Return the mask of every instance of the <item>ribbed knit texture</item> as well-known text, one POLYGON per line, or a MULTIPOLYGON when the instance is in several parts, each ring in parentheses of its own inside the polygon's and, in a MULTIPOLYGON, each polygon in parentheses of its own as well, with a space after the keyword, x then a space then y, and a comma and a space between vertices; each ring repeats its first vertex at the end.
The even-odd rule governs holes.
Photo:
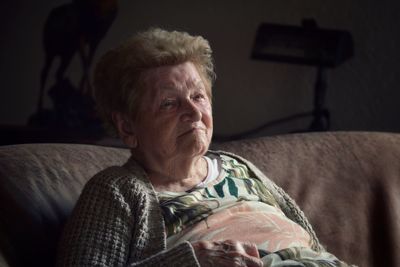
MULTIPOLYGON (((58 266, 194 266, 199 266, 191 245, 186 242, 168 250, 166 248, 166 233, 163 219, 155 191, 143 169, 131 158, 124 166, 108 168, 94 176, 85 187, 64 230, 61 240, 58 258, 58 266)), ((226 154, 246 164, 255 177, 261 179, 276 199, 286 216, 300 225, 309 233, 313 241, 313 250, 323 250, 311 226, 308 222, 303 213, 286 193, 264 175, 252 164, 246 160, 234 154, 219 151, 220 154, 226 154)))

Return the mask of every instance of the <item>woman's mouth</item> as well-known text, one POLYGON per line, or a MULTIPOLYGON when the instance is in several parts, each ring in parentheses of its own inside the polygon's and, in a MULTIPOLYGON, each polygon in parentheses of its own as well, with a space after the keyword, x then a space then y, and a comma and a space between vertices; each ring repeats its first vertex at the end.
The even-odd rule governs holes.
POLYGON ((196 127, 192 128, 183 132, 183 133, 178 136, 179 137, 180 137, 190 134, 200 131, 205 131, 205 129, 201 127, 196 127))

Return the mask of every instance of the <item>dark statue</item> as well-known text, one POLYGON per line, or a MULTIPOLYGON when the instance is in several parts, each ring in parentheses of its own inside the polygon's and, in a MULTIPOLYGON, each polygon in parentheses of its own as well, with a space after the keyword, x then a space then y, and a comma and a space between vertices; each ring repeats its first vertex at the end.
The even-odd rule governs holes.
POLYGON ((91 88, 89 78, 90 69, 95 52, 99 44, 116 18, 118 6, 117 0, 74 0, 73 2, 62 5, 53 9, 50 13, 45 23, 44 28, 43 41, 45 53, 45 63, 41 72, 40 89, 36 113, 29 120, 29 124, 33 126, 94 132, 101 131, 101 124, 95 113, 93 101, 91 95, 91 88), (65 76, 65 72, 75 54, 79 55, 82 65, 82 74, 78 88, 72 84, 69 78, 65 76), (46 89, 46 84, 53 61, 58 57, 60 58, 60 63, 56 72, 55 84, 50 87, 48 94, 54 105, 54 109, 43 109, 43 100, 46 89))

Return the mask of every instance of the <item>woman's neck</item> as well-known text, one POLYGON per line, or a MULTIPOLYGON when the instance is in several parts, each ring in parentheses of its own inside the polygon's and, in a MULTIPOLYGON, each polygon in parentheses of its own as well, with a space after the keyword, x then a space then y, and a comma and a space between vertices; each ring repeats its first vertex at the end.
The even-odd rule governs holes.
POLYGON ((156 190, 157 191, 169 191, 180 192, 189 190, 204 180, 208 172, 208 166, 206 161, 201 155, 194 157, 178 157, 171 159, 154 162, 142 162, 151 182, 156 190))

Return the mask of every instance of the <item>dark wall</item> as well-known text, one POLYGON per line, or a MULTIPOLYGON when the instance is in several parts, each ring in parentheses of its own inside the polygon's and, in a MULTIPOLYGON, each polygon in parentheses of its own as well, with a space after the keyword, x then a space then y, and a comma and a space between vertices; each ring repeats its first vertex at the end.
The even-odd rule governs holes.
MULTIPOLYGON (((301 1, 293 0, 277 1, 256 0, 250 1, 187 1, 181 0, 160 1, 120 1, 118 16, 97 50, 96 57, 133 33, 151 26, 157 26, 188 31, 193 34, 201 34, 209 40, 214 51, 218 78, 214 90, 214 106, 215 132, 221 134, 232 134, 253 128, 265 122, 312 109, 312 100, 316 68, 250 60, 250 53, 257 27, 260 23, 265 22, 299 25, 302 18, 315 18, 320 28, 345 29, 352 32, 355 45, 355 57, 339 67, 328 71, 327 105, 331 112, 332 130, 368 130, 400 132, 399 100, 400 69, 397 65, 400 60, 400 36, 398 28, 400 9, 400 1, 379 1, 367 0, 362 2, 329 0, 321 2, 317 0, 301 1)), ((34 1, 19 0, 2 2, 1 6, 0 79, 2 83, 0 94, 0 124, 24 125, 36 108, 40 71, 43 65, 42 31, 44 22, 51 9, 69 1, 44 0, 39 4, 34 1)), ((311 120, 304 119, 268 129, 265 133, 271 134, 306 128, 311 120)), ((67 75, 77 84, 81 73, 80 62, 76 56, 67 71, 67 75)), ((50 108, 51 102, 46 97, 45 106, 50 108)))

